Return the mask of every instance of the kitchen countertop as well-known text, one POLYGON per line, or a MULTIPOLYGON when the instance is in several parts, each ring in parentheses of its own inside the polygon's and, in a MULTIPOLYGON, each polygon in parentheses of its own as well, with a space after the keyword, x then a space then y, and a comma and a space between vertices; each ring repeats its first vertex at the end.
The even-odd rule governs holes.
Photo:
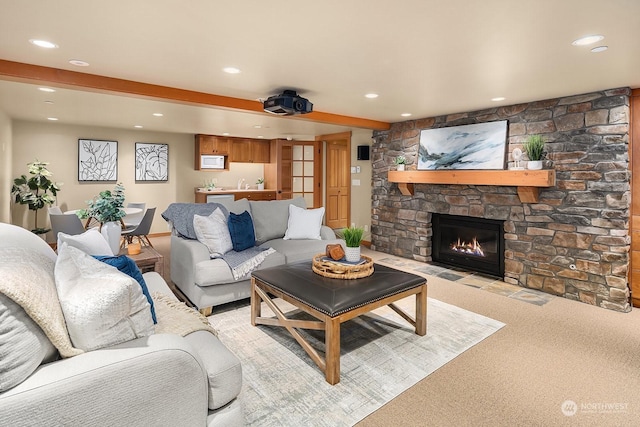
POLYGON ((232 193, 255 192, 272 192, 276 189, 270 189, 258 190, 257 188, 241 189, 234 189, 216 188, 212 190, 207 190, 203 188, 196 188, 196 193, 211 194, 223 194, 232 193))

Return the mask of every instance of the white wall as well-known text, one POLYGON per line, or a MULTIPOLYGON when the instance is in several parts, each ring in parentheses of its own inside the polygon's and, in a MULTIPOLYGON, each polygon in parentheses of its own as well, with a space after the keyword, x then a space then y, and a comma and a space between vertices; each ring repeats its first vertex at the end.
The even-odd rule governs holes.
POLYGON ((10 190, 12 183, 12 128, 11 121, 4 112, 0 111, 0 222, 11 222, 10 209, 11 205, 10 190))
MULTIPOLYGON (((10 183, 14 177, 27 173, 27 164, 35 160, 49 162, 49 169, 53 174, 53 181, 64 183, 58 195, 58 204, 63 210, 85 208, 87 201, 103 190, 113 188, 115 183, 80 183, 77 178, 78 168, 78 139, 118 140, 118 182, 122 182, 125 188, 126 202, 146 202, 148 207, 157 207, 151 233, 168 232, 166 222, 159 216, 171 202, 194 202, 194 189, 203 185, 206 180, 216 177, 218 186, 236 188, 238 180, 242 178, 254 188, 257 178, 263 177, 264 169, 262 164, 231 163, 229 171, 220 172, 194 171, 194 134, 178 134, 86 126, 67 125, 59 123, 42 123, 16 120, 12 122, 0 113, 0 143, 7 145, 0 153, 0 187, 2 191, 0 201, 0 220, 7 220, 29 229, 34 227, 34 213, 27 210, 25 206, 13 205, 9 214, 10 199, 9 194, 10 183), (135 182, 134 156, 135 142, 160 143, 169 144, 169 178, 167 182, 135 182)), ((360 186, 352 186, 351 222, 369 227, 371 222, 371 161, 357 161, 357 145, 370 145, 372 132, 365 130, 355 130, 352 135, 352 165, 361 167, 360 174, 352 174, 352 179, 360 179, 360 186)), ((42 210, 39 214, 39 226, 45 226, 46 211, 42 210)))

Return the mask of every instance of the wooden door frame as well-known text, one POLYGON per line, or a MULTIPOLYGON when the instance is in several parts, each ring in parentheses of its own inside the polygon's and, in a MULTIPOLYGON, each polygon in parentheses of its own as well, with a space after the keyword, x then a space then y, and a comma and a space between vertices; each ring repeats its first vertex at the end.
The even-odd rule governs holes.
MULTIPOLYGON (((348 176, 351 176, 351 141, 352 131, 347 131, 345 132, 316 136, 315 140, 325 145, 320 147, 322 152, 328 143, 339 140, 347 140, 348 163, 346 166, 348 172, 348 176)), ((351 222, 351 203, 352 199, 351 188, 351 182, 349 182, 349 191, 347 211, 347 227, 351 222)), ((322 192, 325 194, 323 206, 327 207, 326 190, 326 185, 323 179, 322 192)), ((326 173, 326 164, 323 168, 323 172, 326 173)))
POLYGON ((628 283, 631 294, 631 302, 633 306, 640 307, 640 194, 640 154, 640 148, 634 147, 634 140, 637 140, 636 144, 640 144, 640 89, 633 89, 630 96, 629 109, 630 114, 629 121, 629 169, 631 172, 631 180, 630 185, 631 193, 629 231, 631 239, 631 244, 629 254, 628 283))

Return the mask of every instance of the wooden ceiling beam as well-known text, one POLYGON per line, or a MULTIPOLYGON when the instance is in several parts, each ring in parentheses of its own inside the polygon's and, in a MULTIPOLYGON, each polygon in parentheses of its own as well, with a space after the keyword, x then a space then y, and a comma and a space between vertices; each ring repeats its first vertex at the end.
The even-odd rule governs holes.
MULTIPOLYGON (((194 91, 85 73, 4 60, 0 59, 0 79, 35 84, 46 84, 51 86, 99 93, 116 94, 153 100, 160 100, 195 106, 211 107, 263 114, 271 114, 264 112, 262 103, 256 100, 250 100, 194 91)), ((378 130, 386 130, 390 129, 390 123, 368 119, 315 111, 301 116, 284 116, 283 118, 304 120, 350 127, 378 130)))

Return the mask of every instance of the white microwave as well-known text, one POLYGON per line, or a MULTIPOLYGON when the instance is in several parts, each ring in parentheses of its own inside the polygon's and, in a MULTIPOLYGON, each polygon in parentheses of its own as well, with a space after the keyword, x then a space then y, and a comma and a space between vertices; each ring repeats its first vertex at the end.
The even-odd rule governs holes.
POLYGON ((200 166, 201 169, 219 169, 221 170, 225 168, 225 156, 219 155, 201 155, 200 166))

